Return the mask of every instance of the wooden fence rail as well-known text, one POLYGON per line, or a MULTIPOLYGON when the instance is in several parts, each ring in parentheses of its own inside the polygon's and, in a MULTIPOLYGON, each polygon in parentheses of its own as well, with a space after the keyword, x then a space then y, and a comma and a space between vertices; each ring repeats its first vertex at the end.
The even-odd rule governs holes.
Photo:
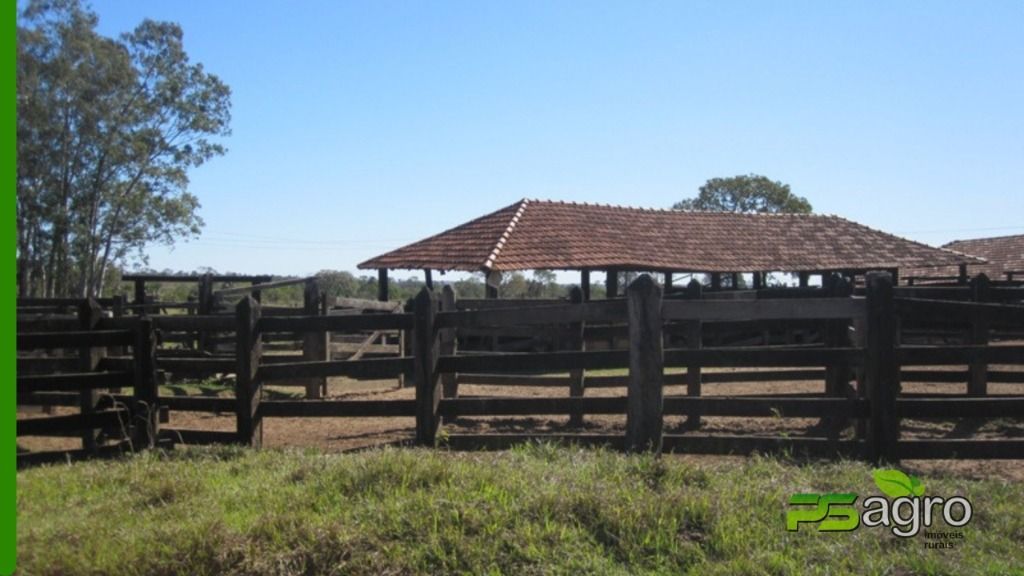
POLYGON ((627 287, 626 298, 587 302, 577 293, 569 301, 507 302, 458 300, 448 286, 443 296, 424 288, 404 311, 388 308, 365 314, 324 315, 310 303, 320 302, 311 288, 301 314, 270 315, 247 287, 232 316, 217 315, 102 317, 95 302, 83 304, 77 316, 36 315, 19 320, 18 350, 79 349, 77 358, 19 358, 18 402, 81 407, 81 414, 18 421, 19 435, 82 435, 84 451, 98 455, 107 451, 100 439, 122 427, 132 447, 154 446, 160 438, 189 443, 233 442, 260 447, 263 417, 413 417, 416 443, 432 445, 439 441, 438 431, 456 418, 526 415, 566 415, 572 429, 581 427, 585 414, 625 415, 624 435, 443 435, 450 447, 499 447, 529 438, 562 438, 586 444, 600 443, 632 450, 675 450, 699 453, 741 453, 779 449, 818 455, 850 455, 877 461, 941 457, 1024 458, 1024 442, 1016 440, 901 439, 901 418, 1024 418, 1024 395, 988 395, 987 383, 1024 384, 1024 367, 1024 345, 991 341, 997 329, 1024 330, 1024 306, 999 303, 1003 297, 981 279, 965 287, 894 287, 888 274, 871 273, 860 296, 841 278, 827 278, 823 289, 803 289, 800 299, 752 290, 750 297, 706 300, 697 285, 666 298, 646 274, 627 287), (698 435, 702 417, 759 418, 815 418, 826 424, 820 437, 698 435), (328 377, 414 380, 415 399, 391 400, 318 399, 328 377), (235 373, 235 398, 159 396, 156 384, 159 370, 182 374, 235 373), (722 345, 704 339, 720 326, 799 326, 819 335, 809 343, 780 345, 722 345), (503 352, 462 350, 459 338, 496 329, 527 335, 545 331, 558 346, 548 352, 503 352), (701 386, 774 381, 824 381, 821 393, 727 396, 704 396, 701 386), (160 409, 235 414, 236 428, 232 433, 158 428, 160 409), (162 333, 207 332, 207 342, 230 339, 234 350, 195 358, 156 349, 162 333), (934 345, 901 344, 901 326, 922 322, 968 335, 958 343, 934 345), (561 397, 459 397, 464 385, 562 388, 561 397), (350 360, 334 360, 327 352, 309 354, 331 332, 358 332, 350 360), (408 356, 368 357, 367 352, 385 334, 408 335, 408 356), (928 395, 901 393, 901 382, 963 383, 963 394, 928 395), (266 338, 273 333, 306 341, 303 354, 265 355, 266 338), (307 385, 307 400, 272 400, 263 393, 265 385, 307 385), (627 349, 587 349, 591 338, 627 338, 627 349), (687 416, 685 434, 663 432, 665 416, 687 416), (111 389, 114 407, 99 409, 97 390, 111 389), (622 388, 622 396, 587 396, 590 388, 622 388), (840 438, 841 428, 852 419, 858 423, 854 438, 840 438), (131 354, 103 355, 107 348, 131 348, 131 354), (625 375, 586 373, 604 369, 625 369, 625 375), (685 395, 665 393, 673 386, 686 386, 685 395), (708 367, 740 368, 733 371, 707 372, 708 367), (132 387, 132 395, 117 394, 116 389, 132 387))

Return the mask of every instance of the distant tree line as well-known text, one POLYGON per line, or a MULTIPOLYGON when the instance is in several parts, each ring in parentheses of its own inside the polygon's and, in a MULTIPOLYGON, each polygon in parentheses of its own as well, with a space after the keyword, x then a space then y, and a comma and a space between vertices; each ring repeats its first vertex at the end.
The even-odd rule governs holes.
MULTIPOLYGON (((501 298, 508 299, 539 298, 566 298, 572 285, 558 283, 554 272, 539 270, 528 276, 521 272, 505 273, 499 290, 501 298)), ((341 297, 376 300, 378 296, 378 280, 376 275, 356 275, 348 271, 322 270, 315 274, 319 281, 320 290, 330 299, 341 297)), ((147 293, 164 302, 182 302, 197 298, 198 292, 198 283, 150 282, 147 286, 147 293)), ((481 275, 473 275, 462 279, 450 281, 435 276, 434 283, 436 289, 450 283, 460 298, 485 298, 485 286, 481 275)), ((263 294, 263 302, 270 304, 292 306, 299 306, 303 299, 303 286, 298 284, 266 290, 263 294)), ((423 278, 392 278, 388 283, 390 301, 403 301, 414 297, 424 286, 423 278)), ((112 276, 104 295, 122 295, 130 299, 133 294, 132 284, 121 282, 120 273, 116 272, 112 276)), ((192 272, 160 271, 161 274, 187 276, 205 274, 219 274, 215 269, 201 268, 192 272)), ((604 293, 603 286, 594 286, 591 293, 601 298, 604 293)), ((219 283, 215 289, 235 287, 229 283, 219 283)))

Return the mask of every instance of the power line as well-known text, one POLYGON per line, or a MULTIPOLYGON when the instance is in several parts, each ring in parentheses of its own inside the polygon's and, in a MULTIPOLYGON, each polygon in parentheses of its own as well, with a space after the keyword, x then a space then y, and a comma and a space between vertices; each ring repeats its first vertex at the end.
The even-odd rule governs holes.
POLYGON ((921 233, 939 233, 962 232, 987 231, 1023 230, 1024 230, 1024 226, 1006 226, 1002 227, 969 228, 932 229, 930 230, 905 230, 899 231, 900 234, 921 233))

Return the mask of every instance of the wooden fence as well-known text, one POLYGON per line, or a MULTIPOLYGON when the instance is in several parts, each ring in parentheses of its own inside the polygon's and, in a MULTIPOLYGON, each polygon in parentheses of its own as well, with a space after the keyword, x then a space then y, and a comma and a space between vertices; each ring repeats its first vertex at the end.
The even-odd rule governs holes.
MULTIPOLYGON (((950 296, 913 287, 894 288, 888 274, 871 274, 860 296, 840 280, 795 299, 764 290, 750 298, 708 299, 695 290, 690 298, 666 299, 651 278, 643 275, 628 287, 626 298, 585 302, 577 290, 569 301, 478 303, 459 302, 449 286, 439 293, 426 289, 402 312, 350 315, 268 315, 257 299, 244 295, 232 316, 97 317, 95 302, 81 311, 77 331, 59 323, 53 332, 19 332, 18 349, 77 348, 81 351, 71 374, 38 374, 18 377, 19 403, 81 405, 81 415, 19 420, 19 434, 62 434, 83 429, 83 455, 100 453, 95 430, 130 422, 116 446, 151 446, 159 439, 197 444, 223 442, 261 446, 264 417, 415 417, 415 442, 426 446, 442 442, 453 448, 503 447, 529 439, 565 440, 585 444, 599 443, 626 449, 720 454, 780 450, 824 456, 842 455, 886 462, 907 458, 1024 458, 1024 440, 900 439, 902 418, 1024 418, 1024 395, 989 396, 988 382, 1024 384, 1024 345, 991 339, 1002 330, 1024 330, 1024 305, 963 301, 921 296, 950 296), (274 359, 263 352, 267 334, 306 334, 319 338, 338 332, 409 334, 408 356, 274 359), (625 434, 437 434, 448 420, 479 416, 566 415, 576 427, 593 414, 625 415, 625 434), (337 376, 363 379, 412 378, 416 397, 408 400, 266 400, 263 387, 337 376), (698 429, 704 416, 814 418, 825 424, 815 436, 700 434, 698 429), (156 369, 236 373, 235 398, 161 397, 156 392, 156 369), (156 353, 156 332, 203 331, 231 334, 234 342, 232 357, 188 358, 163 357, 156 353), (705 338, 718 326, 744 326, 753 330, 781 324, 813 327, 814 341, 780 345, 709 345, 705 338), (536 353, 459 349, 464 335, 512 329, 524 332, 546 330, 556 335, 560 349, 536 353), (821 393, 739 397, 705 395, 703 385, 772 380, 824 381, 821 393), (156 409, 234 412, 237 426, 233 432, 157 429, 156 409), (459 397, 459 386, 468 384, 568 387, 569 395, 542 397, 459 397), (956 344, 908 344, 900 341, 905 327, 935 323, 968 335, 956 344), (900 381, 966 382, 965 395, 917 396, 900 393, 900 381), (588 343, 625 328, 626 348, 590 349, 588 343), (95 390, 130 386, 132 395, 111 394, 115 409, 100 409, 95 390), (686 416, 687 431, 666 433, 665 416, 686 416), (621 388, 624 396, 586 396, 588 388, 621 388), (131 347, 132 355, 101 358, 97 349, 131 347), (587 376, 587 370, 622 369, 626 375, 587 376), (665 386, 686 385, 685 395, 666 395, 665 386), (965 371, 934 371, 933 366, 968 366, 965 371), (742 368, 732 372, 707 372, 710 367, 742 368), (1018 366, 1015 370, 990 370, 992 364, 1018 366), (852 437, 841 432, 851 420, 855 425, 852 437)), ((26 455, 18 461, 53 459, 54 455, 26 455)))

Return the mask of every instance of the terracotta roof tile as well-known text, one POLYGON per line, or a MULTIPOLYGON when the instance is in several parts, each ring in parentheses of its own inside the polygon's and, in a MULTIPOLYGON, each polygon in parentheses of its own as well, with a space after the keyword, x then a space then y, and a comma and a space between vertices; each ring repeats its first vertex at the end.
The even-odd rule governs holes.
MULTIPOLYGON (((1018 277, 1024 277, 1024 234, 1007 236, 961 240, 957 240, 944 245, 943 248, 961 253, 968 254, 985 259, 988 263, 969 263, 968 268, 968 274, 972 276, 981 273, 988 275, 990 279, 997 280, 1005 279, 1005 272, 1016 272, 1018 277)), ((903 276, 955 276, 959 273, 956 266, 946 266, 937 268, 925 269, 910 269, 903 276)))
POLYGON ((955 265, 977 259, 897 237, 836 216, 785 214, 745 214, 648 209, 534 200, 523 200, 452 229, 363 262, 359 268, 430 269, 470 271, 548 269, 612 268, 709 272, 858 269, 955 265))

